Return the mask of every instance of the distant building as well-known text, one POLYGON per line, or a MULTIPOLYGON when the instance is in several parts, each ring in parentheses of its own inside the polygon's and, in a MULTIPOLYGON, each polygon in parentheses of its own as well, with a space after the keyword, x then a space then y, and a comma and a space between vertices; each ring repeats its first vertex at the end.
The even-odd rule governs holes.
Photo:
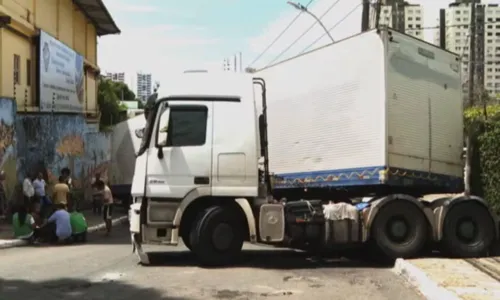
POLYGON ((137 73, 137 90, 136 94, 138 99, 140 99, 145 102, 152 93, 153 87, 152 78, 152 74, 137 73))
MULTIPOLYGON (((423 26, 423 7, 418 4, 411 4, 402 0, 382 0, 382 5, 380 13, 379 25, 385 25, 399 31, 420 39, 424 39, 423 26)), ((370 21, 371 28, 374 28, 376 23, 376 15, 375 11, 376 7, 372 5, 370 16, 371 16, 370 21)))
POLYGON ((118 82, 125 83, 125 74, 124 72, 114 73, 109 72, 104 75, 104 77, 107 79, 111 80, 115 82, 118 82))
MULTIPOLYGON (((462 57, 462 75, 465 83, 468 75, 470 59, 475 62, 475 72, 476 84, 483 87, 491 97, 500 94, 500 8, 498 4, 488 4, 478 3, 476 7, 476 26, 475 57, 470 57, 470 28, 471 22, 474 18, 471 15, 471 0, 457 0, 448 6, 441 15, 445 19, 440 21, 440 24, 444 24, 444 30, 439 31, 445 35, 436 34, 436 42, 444 44, 447 50, 457 53, 462 57)), ((468 92, 468 86, 464 84, 464 92, 468 92)))

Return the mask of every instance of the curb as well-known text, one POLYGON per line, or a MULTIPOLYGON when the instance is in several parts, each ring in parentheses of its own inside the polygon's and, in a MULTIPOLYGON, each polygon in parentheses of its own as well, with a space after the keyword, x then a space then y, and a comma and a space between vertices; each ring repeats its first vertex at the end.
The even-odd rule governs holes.
POLYGON ((425 272, 413 265, 409 262, 403 259, 397 259, 394 267, 392 271, 398 275, 403 278, 408 282, 415 288, 428 300, 460 300, 462 299, 452 292, 451 292, 440 286, 435 282, 429 278, 425 272))
MULTIPOLYGON (((28 245, 28 242, 23 240, 7 240, 7 242, 5 243, 0 244, 0 250, 5 249, 23 246, 28 245)), ((88 227, 88 232, 91 233, 105 229, 105 225, 104 223, 100 223, 100 224, 93 226, 88 227)), ((115 225, 119 224, 124 223, 128 220, 128 216, 122 216, 112 220, 112 224, 115 225)))

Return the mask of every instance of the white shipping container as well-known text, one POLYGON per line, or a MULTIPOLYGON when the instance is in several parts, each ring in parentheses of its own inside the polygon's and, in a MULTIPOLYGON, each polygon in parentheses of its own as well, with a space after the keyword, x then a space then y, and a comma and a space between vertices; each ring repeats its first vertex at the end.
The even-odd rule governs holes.
POLYGON ((130 187, 132 183, 135 167, 135 160, 136 154, 139 149, 142 140, 136 135, 136 131, 141 130, 145 127, 146 123, 145 117, 143 114, 131 118, 125 121, 118 123, 113 129, 111 147, 111 171, 110 178, 111 188, 115 194, 122 195, 127 195, 130 191, 130 187))
POLYGON ((313 186, 324 185, 352 185, 390 183, 389 179, 399 180, 396 184, 415 184, 417 180, 433 184, 460 184, 463 173, 461 153, 463 146, 462 90, 459 67, 459 59, 456 55, 414 38, 391 30, 379 33, 375 31, 363 33, 285 61, 257 72, 256 76, 264 78, 267 86, 269 149, 270 171, 282 178, 278 185, 287 186, 297 184, 313 186))

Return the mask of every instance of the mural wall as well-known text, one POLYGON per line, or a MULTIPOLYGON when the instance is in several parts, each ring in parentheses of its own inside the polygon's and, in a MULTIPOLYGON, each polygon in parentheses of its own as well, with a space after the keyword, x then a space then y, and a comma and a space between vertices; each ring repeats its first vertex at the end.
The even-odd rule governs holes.
POLYGON ((7 208, 7 202, 13 197, 17 181, 16 178, 16 135, 15 128, 16 104, 12 99, 0 98, 0 168, 5 174, 5 179, 3 183, 3 193, 0 193, 0 212, 4 212, 7 208))
POLYGON ((106 174, 109 161, 110 137, 105 133, 89 131, 84 117, 80 115, 37 114, 19 114, 16 119, 17 149, 17 178, 20 183, 27 174, 42 172, 47 180, 50 186, 54 185, 58 180, 62 168, 67 167, 72 171, 73 186, 83 192, 90 185, 90 181, 96 172, 106 174))

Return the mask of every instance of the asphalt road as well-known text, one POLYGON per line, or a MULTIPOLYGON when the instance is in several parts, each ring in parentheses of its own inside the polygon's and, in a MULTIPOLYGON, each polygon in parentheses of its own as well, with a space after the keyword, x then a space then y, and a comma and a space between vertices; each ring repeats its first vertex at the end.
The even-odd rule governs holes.
POLYGON ((149 300, 172 299, 182 300, 193 299, 283 299, 291 300, 308 298, 316 300, 384 299, 405 300, 424 299, 388 269, 348 261, 332 260, 321 263, 314 262, 305 254, 293 251, 270 248, 259 248, 252 245, 246 247, 242 264, 231 268, 207 269, 197 267, 190 253, 183 248, 150 247, 146 249, 160 251, 151 255, 154 266, 143 267, 137 264, 137 258, 132 253, 126 226, 119 225, 110 237, 104 237, 101 232, 91 235, 87 245, 48 247, 26 247, 0 250, 0 300, 7 300, 94 299, 138 299, 149 300))

